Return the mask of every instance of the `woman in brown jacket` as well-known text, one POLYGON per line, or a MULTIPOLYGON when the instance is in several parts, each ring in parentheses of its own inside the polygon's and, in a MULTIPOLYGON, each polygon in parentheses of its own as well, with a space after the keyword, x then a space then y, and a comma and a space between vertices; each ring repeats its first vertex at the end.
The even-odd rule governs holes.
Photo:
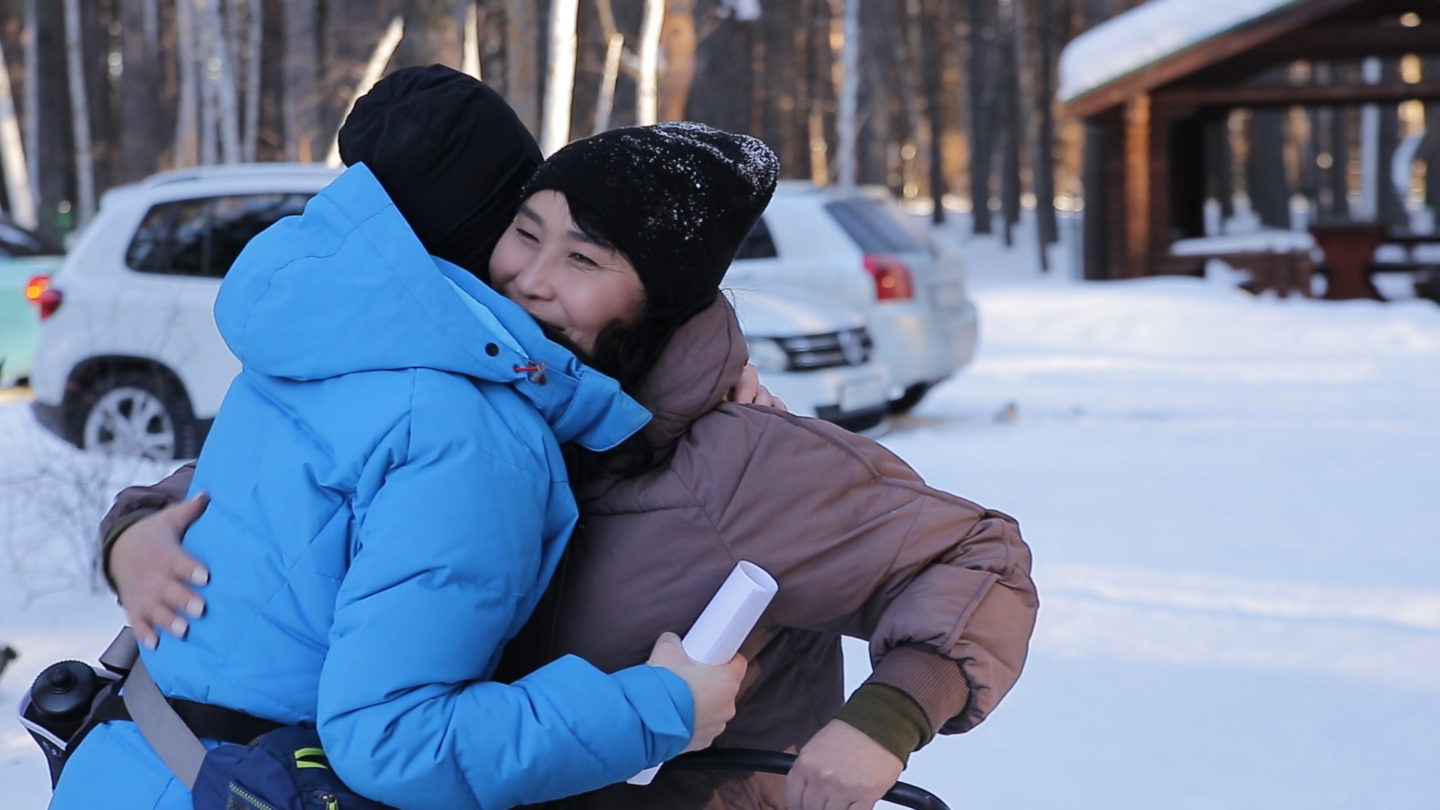
MULTIPOLYGON (((573 652, 608 672, 644 661, 658 633, 687 629, 738 559, 754 561, 774 575, 781 589, 742 651, 753 661, 734 718, 715 745, 800 752, 790 777, 664 769, 650 786, 619 785, 557 803, 568 808, 869 808, 898 777, 908 754, 939 733, 964 732, 983 720, 1013 685, 1024 662, 1038 604, 1030 573, 1030 556, 1013 518, 927 486, 904 462, 870 439, 774 408, 726 402, 726 394, 741 381, 747 348, 732 310, 722 298, 688 321, 673 335, 633 394, 655 415, 641 439, 605 456, 576 457, 572 478, 582 514, 581 526, 544 600, 507 651, 502 671, 516 677, 552 659, 573 652), (844 695, 840 636, 869 639, 874 673, 847 701, 844 695)), ((204 607, 183 583, 198 566, 178 547, 178 538, 204 502, 182 502, 191 474, 183 468, 158 485, 124 490, 102 526, 109 572, 133 621, 148 634, 204 607)), ((528 191, 552 189, 596 212, 598 232, 633 260, 648 249, 629 227, 654 201, 597 180, 583 164, 538 175, 528 191)), ((676 218, 659 226, 681 231, 687 224, 676 218)))

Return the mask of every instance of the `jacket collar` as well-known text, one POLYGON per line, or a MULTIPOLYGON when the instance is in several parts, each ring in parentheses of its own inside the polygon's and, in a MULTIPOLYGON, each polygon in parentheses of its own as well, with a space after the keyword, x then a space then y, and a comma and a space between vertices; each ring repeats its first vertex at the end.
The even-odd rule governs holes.
POLYGON ((677 329, 636 394, 636 398, 653 414, 653 420, 645 427, 642 435, 653 448, 663 451, 675 443, 688 429, 691 423, 723 402, 730 389, 738 382, 744 365, 748 359, 748 350, 733 308, 723 296, 717 296, 716 302, 688 320, 677 329))

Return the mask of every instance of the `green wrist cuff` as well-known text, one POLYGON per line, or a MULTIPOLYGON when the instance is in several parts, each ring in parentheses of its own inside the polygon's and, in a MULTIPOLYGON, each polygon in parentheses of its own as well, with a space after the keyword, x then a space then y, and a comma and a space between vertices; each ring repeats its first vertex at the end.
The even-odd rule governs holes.
POLYGON ((858 729, 905 763, 911 753, 930 739, 931 731, 927 716, 919 704, 901 690, 884 684, 868 683, 858 688, 836 714, 836 718, 858 729))

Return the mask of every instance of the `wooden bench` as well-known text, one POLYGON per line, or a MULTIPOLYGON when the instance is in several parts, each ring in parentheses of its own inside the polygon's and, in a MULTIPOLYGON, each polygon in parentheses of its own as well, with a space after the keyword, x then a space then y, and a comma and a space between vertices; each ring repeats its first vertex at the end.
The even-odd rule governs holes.
POLYGON ((1261 234, 1186 240, 1173 243, 1169 256, 1164 259, 1160 272, 1179 272, 1198 275, 1203 274, 1204 264, 1211 260, 1220 260, 1235 270, 1248 272, 1251 278, 1238 286, 1254 294, 1271 291, 1284 298, 1293 292, 1306 297, 1311 295, 1311 281, 1315 269, 1309 240, 1296 238, 1291 234, 1280 240, 1273 234, 1261 234))

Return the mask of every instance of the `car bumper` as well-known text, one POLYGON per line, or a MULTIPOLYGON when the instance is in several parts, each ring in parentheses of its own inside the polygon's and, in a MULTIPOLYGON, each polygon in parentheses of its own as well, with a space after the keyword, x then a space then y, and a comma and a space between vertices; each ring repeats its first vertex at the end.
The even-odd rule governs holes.
POLYGON ((793 413, 821 418, 857 432, 873 429, 884 423, 887 412, 889 383, 883 369, 870 364, 862 366, 850 366, 807 371, 761 372, 761 383, 784 402, 793 413))
POLYGON ((897 399, 906 389, 918 384, 932 385, 946 378, 970 361, 974 354, 978 336, 978 316, 972 303, 967 301, 950 313, 936 314, 919 304, 879 305, 872 313, 869 326, 875 345, 876 360, 888 370, 891 381, 891 399, 897 399))

